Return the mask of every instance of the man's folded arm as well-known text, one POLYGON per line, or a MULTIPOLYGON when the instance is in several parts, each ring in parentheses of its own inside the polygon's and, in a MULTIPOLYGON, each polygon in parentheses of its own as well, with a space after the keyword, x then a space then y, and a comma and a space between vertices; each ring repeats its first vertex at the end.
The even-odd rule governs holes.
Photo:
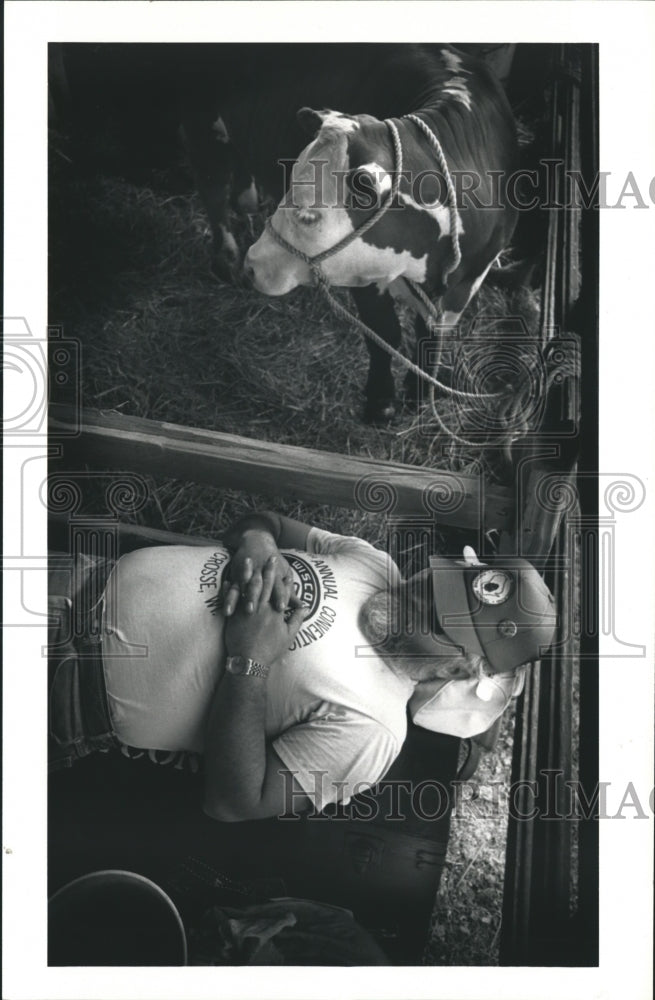
POLYGON ((263 511, 248 514, 241 518, 227 529, 223 536, 224 543, 230 550, 237 550, 246 532, 251 531, 262 531, 271 535, 278 549, 305 549, 311 526, 299 521, 271 511, 263 511))
MULTIPOLYGON (((216 689, 210 708, 205 740, 205 813, 224 822, 263 818, 284 812, 287 794, 293 786, 286 768, 266 739, 266 694, 269 670, 274 674, 279 660, 289 648, 305 616, 304 608, 295 608, 287 619, 268 604, 273 569, 269 565, 265 571, 264 600, 256 612, 250 615, 238 611, 228 622, 225 635, 227 652, 234 662, 228 662, 216 689)), ((293 805, 298 810, 303 807, 299 796, 293 805)))

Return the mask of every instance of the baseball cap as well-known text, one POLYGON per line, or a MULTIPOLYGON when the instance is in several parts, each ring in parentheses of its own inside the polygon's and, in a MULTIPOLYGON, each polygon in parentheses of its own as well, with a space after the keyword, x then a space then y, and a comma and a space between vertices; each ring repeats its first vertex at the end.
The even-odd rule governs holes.
POLYGON ((552 643, 557 622, 555 600, 537 570, 526 559, 498 557, 483 565, 431 555, 430 564, 435 607, 440 627, 449 639, 467 652, 484 656, 495 673, 507 672, 544 654, 552 643))

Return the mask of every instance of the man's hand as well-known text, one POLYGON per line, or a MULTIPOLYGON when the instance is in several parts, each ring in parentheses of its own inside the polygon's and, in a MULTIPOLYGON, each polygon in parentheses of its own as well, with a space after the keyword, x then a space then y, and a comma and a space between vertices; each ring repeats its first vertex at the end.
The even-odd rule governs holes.
POLYGON ((286 653, 291 645, 307 614, 307 609, 301 606, 294 608, 288 617, 272 607, 266 595, 266 591, 270 586, 270 574, 266 568, 264 574, 265 581, 262 590, 262 598, 254 611, 247 613, 239 607, 226 624, 225 639, 228 655, 250 658, 269 666, 286 653))
POLYGON ((233 615, 240 602, 247 613, 253 614, 262 604, 270 602, 279 611, 301 607, 301 603, 294 594, 290 567, 279 551, 273 536, 265 530, 251 529, 243 533, 238 547, 231 560, 228 572, 229 578, 223 582, 224 613, 227 618, 233 615))

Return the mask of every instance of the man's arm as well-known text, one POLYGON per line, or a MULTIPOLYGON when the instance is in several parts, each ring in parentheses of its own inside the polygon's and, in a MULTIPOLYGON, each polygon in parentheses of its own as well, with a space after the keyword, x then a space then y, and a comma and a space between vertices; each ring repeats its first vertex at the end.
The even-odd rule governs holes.
POLYGON ((265 739, 266 686, 269 679, 252 675, 242 676, 226 673, 218 688, 210 717, 206 746, 206 776, 204 810, 210 817, 225 822, 259 819, 284 813, 291 805, 295 812, 305 811, 310 802, 295 781, 279 757, 265 739), (294 786, 292 803, 288 801, 289 789, 294 786))
POLYGON ((310 526, 269 511, 246 515, 227 530, 223 537, 223 542, 233 555, 224 589, 224 613, 228 617, 233 613, 242 598, 246 612, 252 613, 257 607, 261 599, 263 566, 273 556, 277 557, 271 598, 277 610, 284 610, 287 606, 294 607, 298 604, 291 592, 291 574, 285 559, 279 553, 280 548, 305 548, 310 526))
MULTIPOLYGON (((210 712, 205 747, 205 765, 206 777, 204 809, 208 815, 223 822, 262 818, 285 811, 289 777, 282 774, 286 769, 278 756, 268 744, 265 736, 266 686, 272 681, 270 676, 232 674, 226 671, 218 686, 210 712)), ((226 628, 226 644, 228 655, 253 659, 274 673, 276 664, 291 644, 304 618, 304 609, 298 608, 293 611, 288 621, 270 606, 269 599, 273 583, 273 565, 269 559, 264 571, 263 599, 255 613, 248 615, 240 611, 229 619, 226 628)), ((295 809, 307 808, 309 801, 304 802, 296 786, 293 803, 295 809)))
POLYGON ((258 532, 270 535, 278 548, 305 549, 310 526, 304 523, 270 511, 263 511, 246 515, 240 519, 225 532, 223 540, 227 548, 236 551, 239 547, 246 532, 258 532))

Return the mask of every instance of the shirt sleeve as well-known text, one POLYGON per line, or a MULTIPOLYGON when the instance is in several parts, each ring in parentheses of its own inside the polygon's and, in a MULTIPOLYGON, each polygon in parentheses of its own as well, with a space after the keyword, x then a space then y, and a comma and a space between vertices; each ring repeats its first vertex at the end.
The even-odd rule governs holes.
POLYGON ((317 811, 321 811, 327 804, 339 801, 347 804, 352 797, 375 785, 387 772, 400 751, 402 743, 384 725, 357 711, 333 704, 323 703, 306 722, 293 726, 275 740, 273 747, 287 768, 291 771, 317 811))
POLYGON ((307 539, 307 552, 318 555, 355 557, 360 564, 370 570, 376 580, 379 576, 382 585, 390 586, 401 581, 401 575, 399 569, 389 555, 363 539, 353 536, 345 536, 323 530, 312 526, 307 539))

